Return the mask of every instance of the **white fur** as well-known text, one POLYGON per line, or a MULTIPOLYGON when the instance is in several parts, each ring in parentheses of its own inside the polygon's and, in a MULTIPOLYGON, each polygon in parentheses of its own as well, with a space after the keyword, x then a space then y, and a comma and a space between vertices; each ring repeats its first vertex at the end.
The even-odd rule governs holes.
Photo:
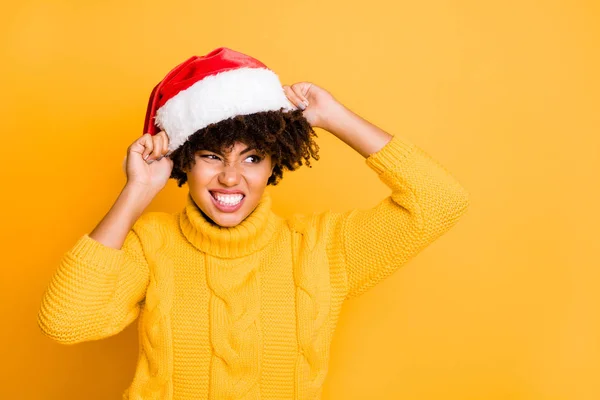
POLYGON ((278 110, 283 107, 286 112, 297 108, 287 99, 277 75, 269 69, 244 67, 239 69, 221 72, 207 77, 178 93, 157 110, 155 121, 157 126, 166 132, 169 137, 169 154, 184 143, 190 135, 212 123, 218 122, 237 115, 245 115, 263 111, 278 110))

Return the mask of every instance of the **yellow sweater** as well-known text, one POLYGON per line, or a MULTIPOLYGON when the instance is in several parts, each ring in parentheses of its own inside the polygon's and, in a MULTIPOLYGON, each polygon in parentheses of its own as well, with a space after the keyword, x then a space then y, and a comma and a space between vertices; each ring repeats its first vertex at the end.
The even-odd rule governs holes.
POLYGON ((367 211, 356 209, 340 213, 330 211, 282 218, 271 211, 271 199, 267 191, 254 211, 239 225, 229 228, 214 226, 205 219, 189 195, 184 209, 178 213, 146 212, 140 217, 129 233, 121 250, 107 247, 84 234, 63 257, 44 294, 37 320, 42 332, 60 343, 71 344, 116 335, 139 316, 138 325, 140 352, 133 382, 123 395, 123 399, 319 399, 328 368, 330 344, 343 301, 361 294, 401 267, 426 246, 451 228, 466 211, 469 203, 468 193, 447 170, 414 144, 396 135, 382 149, 366 158, 366 163, 393 192, 367 211))

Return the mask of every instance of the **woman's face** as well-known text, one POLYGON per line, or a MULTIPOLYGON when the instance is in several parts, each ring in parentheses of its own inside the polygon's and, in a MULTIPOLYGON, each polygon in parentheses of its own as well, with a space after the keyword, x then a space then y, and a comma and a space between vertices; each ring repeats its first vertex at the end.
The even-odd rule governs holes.
POLYGON ((272 160, 270 155, 263 157, 255 150, 243 143, 237 141, 229 153, 221 154, 206 150, 198 150, 195 156, 195 165, 187 172, 187 180, 191 196, 195 202, 205 215, 216 224, 225 227, 232 227, 243 221, 256 207, 263 194, 273 170, 272 160))

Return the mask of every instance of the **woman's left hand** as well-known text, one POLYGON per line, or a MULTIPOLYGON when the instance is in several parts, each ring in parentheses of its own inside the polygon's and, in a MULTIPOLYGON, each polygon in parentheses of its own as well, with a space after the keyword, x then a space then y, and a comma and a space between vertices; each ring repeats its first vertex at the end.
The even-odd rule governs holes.
POLYGON ((313 83, 307 82, 300 82, 290 85, 283 85, 284 92, 292 104, 303 110, 303 114, 312 127, 325 128, 327 120, 327 112, 337 101, 329 92, 313 83))

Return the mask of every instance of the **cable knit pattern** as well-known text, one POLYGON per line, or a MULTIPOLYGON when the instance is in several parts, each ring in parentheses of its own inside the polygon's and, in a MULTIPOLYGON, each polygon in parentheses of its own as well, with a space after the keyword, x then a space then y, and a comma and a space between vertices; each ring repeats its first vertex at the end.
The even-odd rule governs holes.
POLYGON ((157 250, 149 258, 150 270, 151 274, 145 298, 145 306, 139 322, 139 343, 141 350, 135 375, 130 389, 123 394, 123 399, 139 400, 146 399, 158 400, 172 397, 173 390, 172 377, 173 364, 171 323, 170 318, 174 293, 173 270, 167 249, 168 241, 164 234, 161 224, 152 224, 152 236, 147 243, 157 250), (158 269, 157 264, 164 267, 158 269))
POLYGON ((221 259, 209 258, 207 265, 207 281, 212 293, 210 301, 210 317, 211 323, 210 336, 214 351, 211 363, 210 379, 211 399, 260 399, 259 375, 261 363, 262 335, 259 318, 260 308, 260 285, 258 269, 259 265, 257 253, 243 258, 225 262, 221 259))
POLYGON ((309 222, 302 215, 295 218, 292 225, 294 232, 292 240, 294 277, 296 288, 296 306, 298 342, 300 350, 296 366, 296 399, 313 399, 320 398, 322 386, 328 371, 330 334, 329 325, 329 316, 331 309, 330 277, 328 269, 320 268, 321 264, 320 259, 325 252, 326 242, 317 240, 317 233, 322 233, 323 229, 318 223, 319 217, 314 214, 309 222), (306 226, 312 226, 318 228, 307 230, 306 226))
POLYGON ((43 296, 37 319, 42 331, 57 342, 68 344, 100 339, 116 334, 137 318, 140 349, 134 380, 123 394, 124 399, 150 399, 173 400, 222 399, 319 400, 327 376, 331 341, 344 301, 360 295, 397 270, 454 225, 468 209, 469 194, 448 171, 414 144, 396 134, 382 149, 366 158, 366 163, 391 190, 391 194, 370 209, 341 212, 327 211, 283 219, 271 211, 271 195, 266 191, 251 214, 234 228, 220 227, 207 220, 188 193, 183 210, 175 213, 149 212, 140 217, 129 233, 121 250, 107 247, 84 234, 63 256, 43 296))
POLYGON ((260 399, 259 383, 262 351, 262 334, 259 317, 260 313, 260 250, 267 245, 274 232, 282 224, 282 220, 270 211, 271 199, 267 193, 252 214, 236 227, 224 228, 213 224, 203 217, 200 210, 188 193, 185 213, 181 214, 180 221, 185 236, 200 250, 206 253, 206 281, 211 293, 209 302, 210 338, 213 350, 210 369, 210 399, 260 399))

